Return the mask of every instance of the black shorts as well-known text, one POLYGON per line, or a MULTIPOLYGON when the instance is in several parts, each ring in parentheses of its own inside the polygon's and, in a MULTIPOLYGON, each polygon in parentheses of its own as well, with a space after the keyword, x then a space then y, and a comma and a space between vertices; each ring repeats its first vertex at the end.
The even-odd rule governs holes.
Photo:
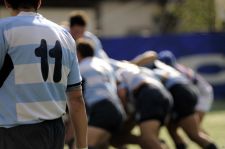
POLYGON ((10 128, 0 128, 0 149, 63 149, 64 145, 64 142, 65 130, 63 122, 61 118, 58 119, 45 121, 37 124, 22 125, 10 128))
POLYGON ((111 133, 112 134, 117 133, 120 129, 122 125, 123 119, 123 117, 121 113, 115 106, 112 102, 106 99, 103 100, 98 102, 90 107, 89 106, 88 112, 89 120, 88 125, 91 126, 97 127, 105 130, 111 133))
POLYGON ((172 109, 172 119, 176 121, 178 121, 194 113, 195 109, 195 105, 197 104, 197 93, 195 89, 195 87, 190 84, 177 84, 170 88, 170 91, 173 97, 174 101, 174 105, 172 109))
POLYGON ((170 95, 166 90, 146 84, 144 84, 134 93, 136 110, 136 121, 140 123, 149 120, 157 120, 161 122, 161 124, 164 124, 166 118, 169 113, 170 113, 172 100, 170 95))

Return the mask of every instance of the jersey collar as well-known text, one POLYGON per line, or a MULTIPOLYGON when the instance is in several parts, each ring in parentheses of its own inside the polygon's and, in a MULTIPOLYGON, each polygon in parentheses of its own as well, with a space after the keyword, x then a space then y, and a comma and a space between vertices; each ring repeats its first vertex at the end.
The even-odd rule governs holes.
POLYGON ((42 16, 38 13, 34 12, 26 12, 22 11, 16 16, 42 16))

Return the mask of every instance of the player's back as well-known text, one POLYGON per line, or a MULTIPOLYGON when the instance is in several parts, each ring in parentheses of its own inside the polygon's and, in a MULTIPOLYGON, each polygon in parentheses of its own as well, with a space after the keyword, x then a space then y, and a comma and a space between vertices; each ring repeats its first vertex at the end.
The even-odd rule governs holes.
POLYGON ((175 84, 188 84, 189 82, 187 78, 182 74, 178 71, 172 67, 163 63, 160 61, 156 60, 154 63, 155 67, 155 69, 153 69, 154 73, 164 82, 166 87, 169 88, 175 84))
MULTIPOLYGON (((60 117, 65 112, 66 100, 65 92, 68 82, 67 77, 70 72, 71 65, 76 62, 74 53, 75 49, 75 45, 69 33, 68 33, 59 26, 43 17, 39 13, 25 12, 21 12, 18 16, 12 17, 2 20, 0 30, 4 36, 0 38, 1 47, 0 51, 1 51, 0 59, 5 61, 0 61, 0 67, 3 65, 1 77, 0 100, 0 126, 9 127, 21 124, 32 123, 36 123, 46 119, 52 119, 60 117), (4 69, 9 66, 12 69, 4 69), (3 107, 7 104, 7 108, 3 107)), ((79 82, 79 76, 75 82, 79 82)))
POLYGON ((114 103, 118 105, 118 99, 116 85, 116 81, 114 76, 112 67, 106 62, 103 60, 96 57, 90 57, 82 60, 80 64, 81 75, 85 81, 85 92, 84 92, 86 103, 90 106, 95 103, 99 101, 104 99, 108 99, 112 101, 114 103))

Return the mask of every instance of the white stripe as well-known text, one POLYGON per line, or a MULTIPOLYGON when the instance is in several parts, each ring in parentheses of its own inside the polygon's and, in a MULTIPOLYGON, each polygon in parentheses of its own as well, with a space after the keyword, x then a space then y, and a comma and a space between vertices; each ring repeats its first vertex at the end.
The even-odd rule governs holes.
POLYGON ((104 83, 103 76, 93 76, 85 78, 86 80, 87 78, 87 84, 90 86, 98 85, 99 84, 103 84, 104 83))
POLYGON ((66 101, 49 101, 47 102, 43 102, 25 103, 17 103, 16 105, 17 117, 18 121, 23 122, 35 120, 40 119, 52 119, 57 118, 61 116, 65 113, 66 101))
POLYGON ((45 39, 46 40, 48 45, 54 46, 57 40, 59 40, 61 44, 62 47, 73 51, 74 53, 75 48, 74 44, 70 42, 69 42, 67 37, 63 36, 63 34, 58 34, 61 33, 57 31, 52 28, 51 29, 46 27, 38 26, 27 26, 25 27, 19 27, 13 28, 9 30, 5 31, 5 35, 8 42, 10 46, 10 48, 18 46, 27 45, 37 44, 39 45, 41 41, 41 39, 45 39), (27 38, 24 38, 25 37, 27 38))
MULTIPOLYGON (((41 67, 40 63, 35 63, 37 64, 30 64, 16 65, 14 66, 15 76, 15 83, 18 84, 27 84, 36 83, 40 83, 44 82, 41 72, 41 67)), ((65 66, 62 65, 62 78, 60 82, 58 83, 64 84, 66 87, 67 83, 67 77, 69 73, 69 69, 65 66)), ((47 82, 52 83, 56 83, 53 81, 53 77, 54 69, 55 65, 54 64, 50 64, 49 67, 49 72, 47 82)))

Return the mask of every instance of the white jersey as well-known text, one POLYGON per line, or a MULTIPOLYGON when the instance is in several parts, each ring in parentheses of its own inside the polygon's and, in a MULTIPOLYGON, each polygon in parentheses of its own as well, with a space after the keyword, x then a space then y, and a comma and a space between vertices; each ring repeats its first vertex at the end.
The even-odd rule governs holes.
POLYGON ((55 119, 60 117, 65 113, 67 96, 65 92, 68 86, 72 86, 81 83, 81 77, 78 67, 78 63, 75 51, 76 51, 75 43, 70 34, 66 30, 54 23, 46 19, 37 13, 29 12, 21 12, 16 16, 7 18, 0 21, 0 82, 0 127, 12 127, 16 125, 38 123, 47 120, 55 119))

